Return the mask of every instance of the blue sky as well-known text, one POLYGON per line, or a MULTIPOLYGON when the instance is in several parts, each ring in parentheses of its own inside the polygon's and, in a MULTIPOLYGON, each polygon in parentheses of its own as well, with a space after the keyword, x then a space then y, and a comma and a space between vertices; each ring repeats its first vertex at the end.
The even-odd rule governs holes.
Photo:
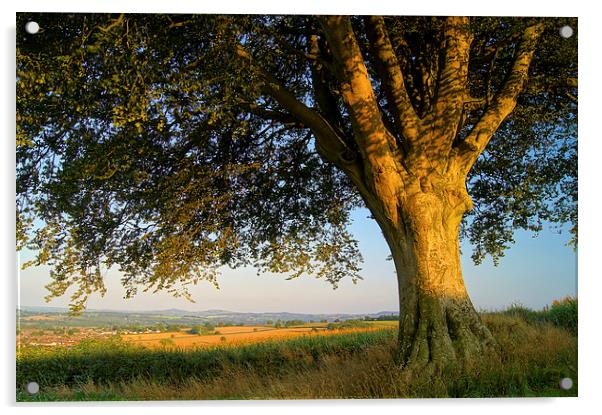
MULTIPOLYGON (((364 313, 398 309, 397 287, 392 260, 387 262, 388 248, 376 223, 368 217, 368 210, 356 210, 353 214, 352 232, 359 241, 364 260, 361 274, 364 279, 356 284, 344 280, 336 291, 325 281, 307 277, 287 281, 281 274, 265 274, 258 276, 253 268, 233 270, 224 269, 220 278, 220 289, 216 290, 211 284, 203 283, 191 289, 196 303, 173 297, 166 293, 142 293, 130 300, 124 300, 118 272, 111 269, 106 276, 107 293, 103 299, 97 294, 90 299, 89 308, 102 309, 138 310, 177 308, 192 310, 223 309, 235 311, 283 311, 313 313, 364 313)), ((573 249, 565 245, 570 236, 566 230, 559 234, 548 227, 535 238, 528 232, 516 231, 516 242, 496 268, 488 258, 481 266, 475 266, 470 259, 471 247, 464 242, 462 261, 466 285, 475 307, 479 309, 500 309, 516 302, 539 310, 554 299, 576 294, 577 256, 573 249)), ((69 300, 68 295, 46 304, 43 299, 46 294, 44 286, 49 281, 47 268, 39 267, 20 271, 20 305, 37 305, 66 306, 69 300)), ((22 263, 31 257, 31 252, 21 252, 22 263)))

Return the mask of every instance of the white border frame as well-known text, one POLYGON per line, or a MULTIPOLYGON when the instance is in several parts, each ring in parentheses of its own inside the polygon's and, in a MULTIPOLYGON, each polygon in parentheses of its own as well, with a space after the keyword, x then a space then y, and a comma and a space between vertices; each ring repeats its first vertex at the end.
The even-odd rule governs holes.
POLYGON ((342 409, 349 413, 360 414, 372 407, 380 413, 443 412, 447 415, 480 413, 503 414, 518 410, 545 411, 546 415, 588 412, 600 403, 600 354, 601 336, 597 317, 600 288, 598 241, 601 229, 598 211, 600 204, 600 128, 597 124, 600 92, 599 75, 601 64, 599 55, 602 23, 591 2, 563 1, 530 2, 523 0, 505 0, 495 3, 469 0, 416 2, 399 2, 375 0, 307 0, 291 5, 279 0, 256 2, 245 0, 223 0, 208 3, 179 0, 160 1, 148 0, 107 0, 93 2, 28 0, 18 3, 2 2, 2 62, 0 66, 3 96, 0 100, 0 111, 3 126, 1 171, 3 232, 0 250, 3 260, 2 287, 5 335, 1 344, 4 370, 0 385, 3 406, 9 406, 7 413, 43 411, 48 414, 80 413, 83 406, 88 414, 104 414, 113 407, 142 409, 149 414, 162 414, 172 407, 180 413, 218 412, 222 414, 243 411, 252 414, 292 414, 342 409), (210 13, 385 14, 423 15, 478 15, 579 16, 579 80, 580 84, 579 139, 580 232, 579 267, 580 314, 579 323, 579 398, 462 399, 297 401, 200 401, 93 403, 56 403, 40 404, 15 404, 15 313, 17 297, 16 260, 14 245, 14 170, 15 98, 14 75, 15 39, 15 15, 17 11, 40 11, 182 13, 189 12, 210 13))

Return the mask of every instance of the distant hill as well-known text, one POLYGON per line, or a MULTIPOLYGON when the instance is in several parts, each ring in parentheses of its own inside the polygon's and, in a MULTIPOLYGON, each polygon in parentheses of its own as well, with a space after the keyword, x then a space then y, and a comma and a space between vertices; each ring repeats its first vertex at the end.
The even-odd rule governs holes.
POLYGON ((18 309, 18 310, 27 312, 48 313, 61 313, 68 312, 68 308, 59 307, 41 306, 23 306, 19 308, 18 309))
POLYGON ((353 314, 345 313, 329 313, 315 314, 284 312, 239 312, 217 309, 196 311, 176 309, 137 311, 88 309, 77 317, 69 316, 67 308, 37 306, 33 307, 23 306, 19 309, 21 317, 21 323, 26 323, 28 316, 39 314, 55 314, 54 323, 60 321, 70 325, 91 325, 130 324, 134 323, 143 324, 156 324, 161 322, 175 324, 197 324, 205 322, 240 324, 264 324, 269 321, 284 320, 320 321, 325 320, 330 322, 336 320, 362 319, 366 316, 376 318, 386 315, 398 315, 396 311, 382 311, 374 313, 353 314))

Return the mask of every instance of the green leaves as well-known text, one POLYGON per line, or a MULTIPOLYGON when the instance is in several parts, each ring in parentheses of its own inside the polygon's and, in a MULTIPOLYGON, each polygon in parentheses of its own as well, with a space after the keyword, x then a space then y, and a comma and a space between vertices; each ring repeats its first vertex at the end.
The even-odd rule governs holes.
MULTIPOLYGON (((253 265, 264 271, 286 272, 291 278, 307 274, 328 280, 335 286, 345 276, 357 281, 361 257, 356 242, 346 229, 350 209, 361 205, 362 201, 343 173, 317 155, 313 135, 270 96, 260 94, 262 81, 252 66, 234 53, 240 45, 298 100, 311 107, 315 102, 310 65, 324 70, 323 82, 339 111, 336 128, 347 140, 353 132, 348 115, 340 100, 340 83, 331 71, 333 60, 314 16, 114 15, 100 14, 18 14, 17 28, 32 18, 43 28, 36 36, 17 34, 17 248, 26 246, 39 252, 34 264, 50 264, 54 269, 49 295, 59 296, 75 285, 74 308, 80 309, 91 292, 102 289, 102 272, 111 266, 121 269, 128 296, 140 289, 165 290, 187 297, 186 286, 206 280, 217 285, 219 267, 253 265), (316 34, 325 56, 307 54, 307 38, 316 34)), ((512 240, 512 230, 518 227, 537 231, 544 221, 576 224, 576 86, 566 80, 576 78, 576 39, 559 39, 556 25, 577 23, 570 19, 549 19, 532 67, 529 83, 512 118, 503 125, 472 172, 468 186, 477 207, 463 230, 476 247, 475 261, 488 254, 498 258, 512 240)), ((441 38, 438 18, 386 17, 386 23, 410 88, 414 107, 427 108, 435 97, 429 85, 422 87, 423 71, 436 71, 441 38)), ((470 61, 469 90, 479 100, 500 86, 513 54, 514 36, 529 21, 509 18, 471 19, 474 38, 470 61), (494 64, 491 50, 499 47, 494 64)), ((385 118, 388 106, 374 68, 366 62, 385 118)), ((468 112, 459 140, 469 132, 482 109, 477 106, 468 112)), ((352 19, 361 48, 366 48, 363 19, 352 19)), ((346 144, 355 151, 353 139, 346 144)))
POLYGON ((489 254, 496 263, 513 241, 514 229, 523 229, 536 233, 542 230, 545 223, 572 224, 572 243, 576 243, 577 207, 577 152, 576 125, 569 113, 561 122, 537 121, 537 116, 530 107, 522 106, 516 109, 510 120, 498 130, 488 148, 471 171, 469 191, 476 208, 466 216, 464 232, 474 247, 473 258, 478 264, 489 254))
POLYGON ((294 277, 305 273, 324 278, 335 284, 346 275, 356 279, 360 257, 354 240, 345 230, 348 209, 357 202, 344 177, 314 153, 305 131, 282 128, 241 110, 240 102, 256 102, 258 90, 248 71, 229 55, 247 19, 212 16, 128 16, 90 15, 36 15, 45 33, 36 39, 21 39, 18 48, 18 117, 17 169, 20 241, 39 253, 30 265, 49 264, 53 268, 48 297, 62 296, 73 285, 72 311, 82 310, 90 293, 103 290, 102 271, 114 266, 120 268, 128 297, 140 290, 165 290, 190 299, 187 287, 204 279, 216 285, 220 265, 239 266, 253 262, 262 270, 278 270, 294 277), (26 226, 35 217, 45 224, 30 231, 26 226))

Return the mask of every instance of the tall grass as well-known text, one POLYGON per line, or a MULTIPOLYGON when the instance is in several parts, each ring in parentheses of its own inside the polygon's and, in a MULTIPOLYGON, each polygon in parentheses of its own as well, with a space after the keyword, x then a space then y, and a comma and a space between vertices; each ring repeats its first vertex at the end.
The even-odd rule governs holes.
POLYGON ((558 327, 562 327, 570 331, 572 334, 577 335, 578 329, 578 302, 577 298, 568 296, 560 300, 554 300, 551 306, 547 307, 540 311, 533 310, 518 304, 513 305, 503 312, 503 314, 517 316, 528 322, 533 324, 540 323, 550 323, 558 327))
POLYGON ((88 342, 73 349, 30 349, 20 353, 17 360, 18 400, 91 400, 250 399, 373 398, 539 396, 577 396, 577 339, 564 322, 555 326, 551 320, 537 320, 511 312, 484 314, 483 320, 493 333, 499 345, 498 357, 476 361, 469 367, 454 367, 433 377, 401 371, 393 362, 396 337, 396 330, 387 330, 324 336, 314 336, 233 347, 192 350, 148 350, 122 343, 114 339, 110 343, 88 342), (22 386, 33 379, 41 384, 41 393, 33 396, 23 393, 22 386), (572 390, 564 391, 559 388, 559 380, 569 376, 576 383, 572 390))
POLYGON ((22 386, 33 379, 42 387, 61 385, 67 386, 89 382, 99 383, 116 382, 126 382, 139 378, 151 379, 157 382, 179 384, 192 378, 206 379, 223 375, 228 368, 243 367, 261 374, 277 374, 285 370, 299 370, 315 364, 328 355, 349 356, 369 347, 390 342, 395 334, 391 329, 367 332, 356 332, 325 336, 307 336, 281 341, 273 341, 234 347, 217 347, 205 349, 184 350, 175 348, 163 349, 149 349, 123 342, 117 336, 106 340, 87 340, 72 348, 45 348, 41 347, 22 349, 17 355, 17 384, 22 386))

